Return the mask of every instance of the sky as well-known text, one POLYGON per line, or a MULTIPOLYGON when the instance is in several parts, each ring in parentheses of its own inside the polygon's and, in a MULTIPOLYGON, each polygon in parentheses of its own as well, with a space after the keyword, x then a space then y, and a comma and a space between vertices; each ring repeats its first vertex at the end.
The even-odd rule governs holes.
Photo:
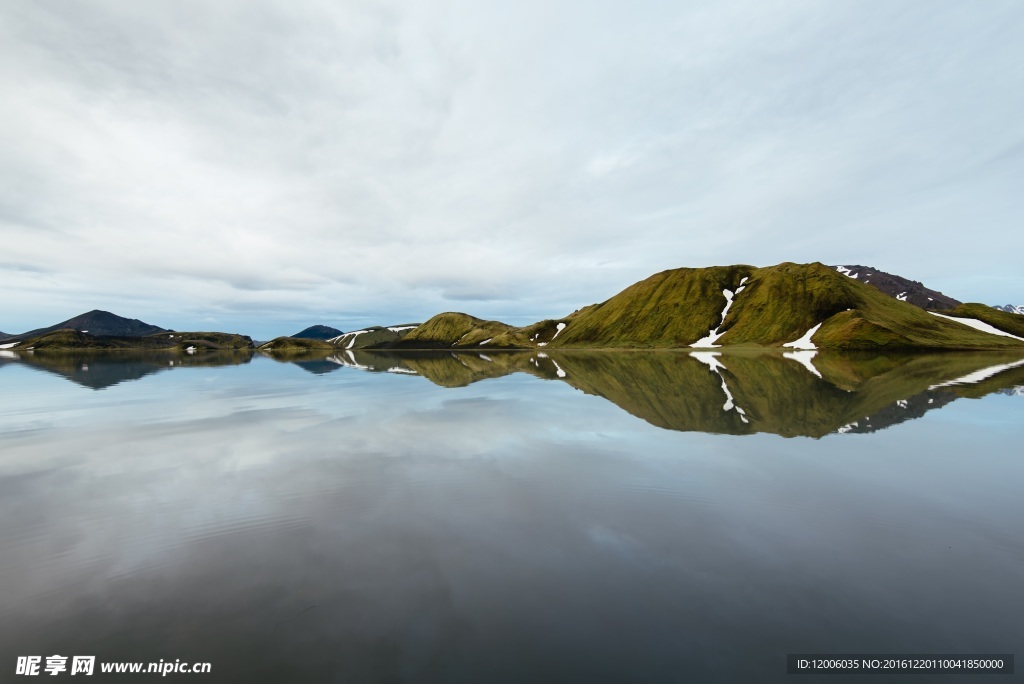
POLYGON ((706 2, 479 1, 183 0, 144 2, 40 0, 0 5, 0 330, 16 334, 98 308, 177 330, 222 330, 267 339, 319 323, 343 329, 421 321, 440 311, 460 311, 517 324, 565 315, 663 269, 743 263, 765 266, 787 261, 866 265, 917 280, 963 301, 1024 304, 1024 40, 1024 4, 1017 1, 710 0, 706 2))

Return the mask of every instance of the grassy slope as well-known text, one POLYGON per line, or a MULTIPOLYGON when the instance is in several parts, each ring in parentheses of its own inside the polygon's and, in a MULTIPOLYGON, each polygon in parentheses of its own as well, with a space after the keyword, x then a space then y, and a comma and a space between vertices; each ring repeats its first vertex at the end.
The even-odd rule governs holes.
POLYGON ((727 303, 722 289, 736 289, 741 279, 754 271, 753 267, 741 265, 695 269, 678 269, 661 272, 631 286, 604 302, 581 310, 566 318, 568 326, 550 345, 557 348, 614 347, 665 348, 686 346, 707 335, 710 330, 719 324, 721 312, 727 303))

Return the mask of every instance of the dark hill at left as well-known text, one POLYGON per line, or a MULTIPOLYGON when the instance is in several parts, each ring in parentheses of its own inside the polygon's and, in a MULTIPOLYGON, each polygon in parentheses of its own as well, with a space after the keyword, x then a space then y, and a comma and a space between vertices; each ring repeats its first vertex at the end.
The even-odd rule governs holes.
POLYGON ((128 319, 106 311, 98 310, 93 310, 51 326, 30 331, 21 335, 11 336, 26 339, 36 337, 59 330, 72 330, 98 336, 141 337, 169 331, 163 328, 135 319, 128 319))

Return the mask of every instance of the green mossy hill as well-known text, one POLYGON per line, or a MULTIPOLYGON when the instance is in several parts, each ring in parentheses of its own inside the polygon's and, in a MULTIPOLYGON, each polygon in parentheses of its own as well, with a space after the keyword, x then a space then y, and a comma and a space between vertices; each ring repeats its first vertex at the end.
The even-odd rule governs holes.
POLYGON ((976 303, 964 303, 950 310, 940 312, 945 315, 977 319, 1010 334, 1020 337, 1024 337, 1024 315, 999 310, 984 304, 976 303))
POLYGON ((254 345, 250 337, 226 333, 211 332, 161 333, 142 337, 120 336, 96 336, 74 330, 59 330, 23 341, 15 349, 52 350, 97 349, 114 350, 171 350, 186 351, 191 347, 194 351, 207 350, 235 350, 252 349, 254 345))
POLYGON ((258 349, 263 352, 284 353, 301 353, 308 352, 312 350, 319 350, 330 351, 336 348, 331 344, 325 340, 306 338, 284 337, 279 337, 261 345, 258 349))
POLYGON ((390 326, 371 326, 355 331, 346 332, 327 341, 334 347, 345 349, 360 349, 389 348, 399 343, 420 324, 409 323, 390 326))
MULTIPOLYGON (((1024 342, 980 332, 929 314, 918 307, 893 299, 871 286, 845 276, 820 263, 806 264, 785 263, 760 269, 745 265, 665 271, 633 285, 606 301, 566 316, 567 328, 549 343, 552 348, 683 348, 692 345, 715 329, 721 334, 717 346, 778 347, 801 338, 812 327, 822 324, 811 340, 821 349, 905 350, 918 349, 1024 349, 1024 342), (724 290, 735 293, 724 322, 720 319, 727 302, 724 290)), ((974 315, 998 326, 1011 325, 1015 315, 990 309, 974 315)), ((550 320, 536 324, 550 328, 550 320)))
POLYGON ((604 302, 582 309, 567 317, 568 326, 550 343, 552 347, 572 348, 589 347, 595 348, 606 347, 658 348, 685 347, 704 337, 720 323, 721 312, 727 304, 723 289, 736 290, 743 278, 751 275, 755 269, 750 266, 741 265, 723 267, 674 269, 656 274, 631 286, 604 302))
POLYGON ((452 312, 444 312, 433 317, 413 330, 401 340, 397 347, 413 349, 462 348, 471 347, 504 348, 517 348, 534 346, 522 334, 519 329, 501 322, 482 320, 464 313, 452 312))

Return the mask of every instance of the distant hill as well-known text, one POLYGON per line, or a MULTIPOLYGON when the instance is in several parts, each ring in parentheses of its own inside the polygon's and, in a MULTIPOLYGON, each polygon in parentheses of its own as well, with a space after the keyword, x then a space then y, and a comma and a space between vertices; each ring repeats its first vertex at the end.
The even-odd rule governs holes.
POLYGON ((295 334, 290 337, 303 339, 326 340, 342 335, 343 331, 329 326, 321 325, 313 325, 295 334))
POLYGON ((6 333, 0 332, 0 342, 3 342, 2 341, 10 338, 14 336, 11 335, 6 333))
POLYGON ((910 280, 901 276, 888 273, 869 267, 858 265, 838 265, 831 268, 849 277, 871 285, 884 293, 901 301, 905 301, 925 309, 943 310, 955 308, 961 302, 924 286, 921 282, 910 280))
POLYGON ((1010 313, 1014 313, 1020 315, 1024 315, 1024 305, 1014 305, 1009 304, 1001 306, 993 306, 995 309, 1006 312, 1010 313))
POLYGON ((14 337, 25 339, 39 336, 51 332, 68 329, 87 333, 94 336, 109 336, 140 337, 169 331, 163 328, 135 319, 128 319, 106 311, 94 310, 51 326, 30 331, 14 337))

